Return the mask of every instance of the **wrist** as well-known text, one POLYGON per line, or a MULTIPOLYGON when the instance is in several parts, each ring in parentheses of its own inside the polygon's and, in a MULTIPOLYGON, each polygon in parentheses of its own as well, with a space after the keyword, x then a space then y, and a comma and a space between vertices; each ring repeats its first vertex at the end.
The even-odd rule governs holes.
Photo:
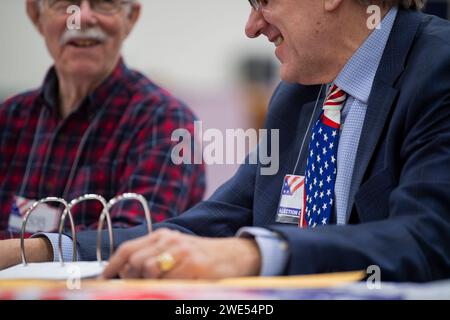
MULTIPOLYGON (((52 247, 49 241, 45 238, 34 238, 25 240, 25 251, 27 262, 32 263, 53 261, 53 252, 52 247)), ((21 252, 21 247, 19 239, 8 240, 0 241, 0 270, 2 270, 22 263, 21 252)))
POLYGON ((239 239, 242 243, 242 248, 244 251, 237 261, 241 260, 243 263, 242 268, 243 272, 243 276, 257 276, 261 273, 262 259, 261 254, 258 245, 254 239, 239 239))
POLYGON ((0 246, 2 254, 0 258, 0 270, 8 268, 18 264, 21 262, 20 247, 20 240, 16 239, 11 239, 13 240, 4 240, 0 242, 0 246))
POLYGON ((35 238, 25 240, 25 250, 27 262, 32 263, 49 262, 53 261, 53 250, 52 246, 50 242, 47 238, 43 237, 35 238))

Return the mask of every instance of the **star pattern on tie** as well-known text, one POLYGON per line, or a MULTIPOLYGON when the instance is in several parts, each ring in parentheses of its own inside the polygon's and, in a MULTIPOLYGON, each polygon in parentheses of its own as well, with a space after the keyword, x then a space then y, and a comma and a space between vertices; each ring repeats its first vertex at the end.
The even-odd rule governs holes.
POLYGON ((328 93, 321 116, 314 126, 311 140, 309 146, 309 152, 305 177, 306 207, 303 225, 312 228, 328 224, 331 214, 333 205, 334 187, 337 170, 337 154, 340 124, 340 112, 345 103, 347 97, 344 91, 333 85, 328 93))

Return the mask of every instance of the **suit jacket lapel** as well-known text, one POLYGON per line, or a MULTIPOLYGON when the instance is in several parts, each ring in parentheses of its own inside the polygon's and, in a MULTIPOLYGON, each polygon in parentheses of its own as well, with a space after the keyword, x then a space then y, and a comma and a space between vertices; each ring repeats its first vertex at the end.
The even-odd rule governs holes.
POLYGON ((375 150, 387 121, 395 99, 399 91, 395 87, 395 83, 404 69, 404 65, 418 28, 422 19, 423 15, 417 12, 400 9, 376 75, 369 100, 368 105, 355 162, 355 167, 350 188, 349 201, 347 211, 347 223, 353 208, 355 195, 359 189, 365 173, 375 150))

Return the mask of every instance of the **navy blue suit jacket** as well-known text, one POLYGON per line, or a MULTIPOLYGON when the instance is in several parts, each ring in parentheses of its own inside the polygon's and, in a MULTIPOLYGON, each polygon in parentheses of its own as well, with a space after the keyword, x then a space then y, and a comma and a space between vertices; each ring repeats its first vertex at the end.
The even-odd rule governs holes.
MULTIPOLYGON (((398 281, 426 281, 450 277, 450 22, 417 12, 400 10, 375 79, 369 102, 356 159, 355 171, 352 181, 347 226, 332 225, 306 230, 275 223, 283 176, 292 173, 304 134, 308 140, 312 132, 305 132, 320 87, 281 83, 272 98, 266 125, 267 129, 280 129, 280 170, 276 176, 261 176, 259 165, 243 165, 234 177, 217 190, 211 198, 182 215, 158 226, 209 237, 232 237, 243 226, 263 226, 278 233, 289 242, 289 260, 285 271, 286 275, 319 273, 365 269, 371 265, 379 265, 382 279, 398 281)), ((96 235, 92 232, 78 234, 78 245, 82 259, 95 260, 96 235)), ((127 240, 145 235, 145 225, 135 228, 115 231, 115 248, 127 240)), ((297 174, 303 174, 306 166, 307 152, 306 147, 301 157, 297 174)), ((107 253, 108 242, 104 234, 103 252, 107 253)))

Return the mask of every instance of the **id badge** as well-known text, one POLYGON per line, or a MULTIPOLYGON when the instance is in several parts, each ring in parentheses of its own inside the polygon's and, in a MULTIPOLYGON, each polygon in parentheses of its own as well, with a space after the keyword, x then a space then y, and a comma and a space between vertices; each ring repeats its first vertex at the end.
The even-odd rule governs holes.
MULTIPOLYGON (((38 206, 32 213, 29 218, 25 232, 27 233, 46 232, 52 232, 57 230, 62 211, 61 210, 50 206, 44 203, 38 206)), ((8 231, 15 233, 20 233, 21 231, 23 220, 27 211, 33 204, 36 200, 31 200, 18 196, 14 196, 11 212, 9 218, 8 231)))
POLYGON ((296 175, 286 175, 284 179, 277 214, 276 222, 280 223, 300 225, 304 213, 305 203, 305 177, 296 175))

